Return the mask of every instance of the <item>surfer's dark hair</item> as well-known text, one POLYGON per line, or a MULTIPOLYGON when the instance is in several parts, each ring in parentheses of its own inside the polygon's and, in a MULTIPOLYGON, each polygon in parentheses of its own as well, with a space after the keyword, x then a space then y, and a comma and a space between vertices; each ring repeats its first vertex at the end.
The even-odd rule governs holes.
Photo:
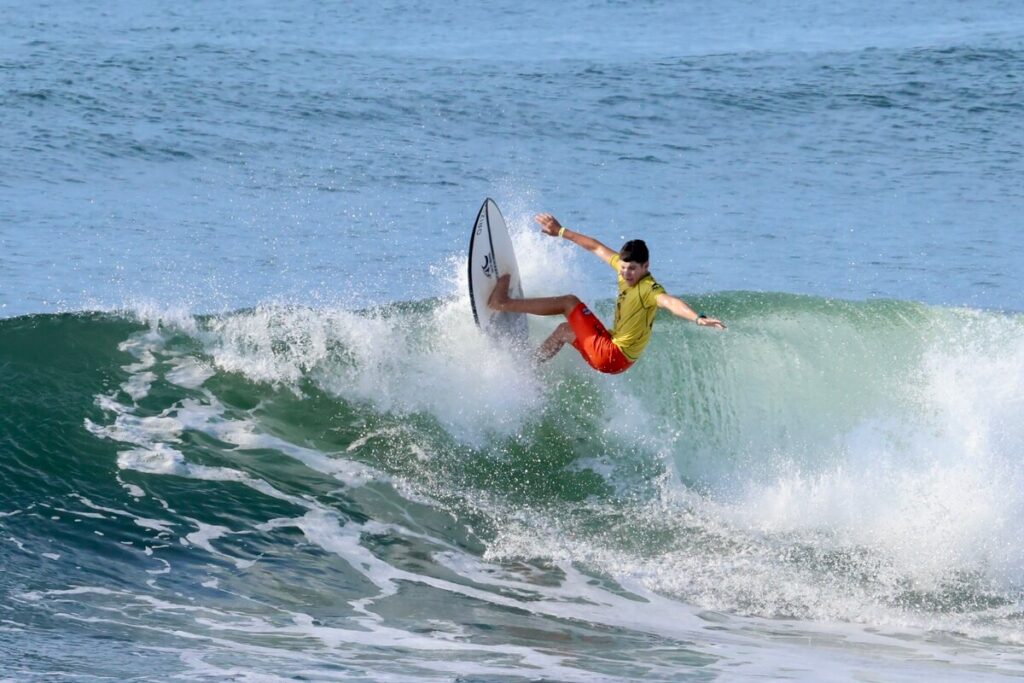
POLYGON ((643 240, 636 239, 626 242, 620 250, 619 255, 621 261, 643 264, 649 262, 649 252, 647 246, 643 240))

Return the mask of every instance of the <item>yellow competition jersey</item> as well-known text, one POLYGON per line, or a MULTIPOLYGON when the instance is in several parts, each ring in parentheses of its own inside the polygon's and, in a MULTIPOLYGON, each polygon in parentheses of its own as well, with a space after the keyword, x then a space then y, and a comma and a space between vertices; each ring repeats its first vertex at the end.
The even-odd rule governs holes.
MULTIPOLYGON (((619 292, 616 307, 614 326, 610 333, 614 344, 621 350, 626 357, 633 361, 637 360, 649 341, 654 321, 658 308, 656 300, 658 295, 665 292, 664 288, 655 281, 649 272, 631 288, 620 274, 618 280, 619 292)), ((621 257, 616 253, 609 264, 618 272, 621 257)))

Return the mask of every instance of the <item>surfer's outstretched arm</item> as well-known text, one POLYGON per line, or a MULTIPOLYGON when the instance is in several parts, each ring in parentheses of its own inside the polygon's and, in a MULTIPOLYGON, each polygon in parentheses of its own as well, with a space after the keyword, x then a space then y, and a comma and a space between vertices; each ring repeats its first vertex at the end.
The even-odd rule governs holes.
POLYGON ((574 243, 597 256, 609 264, 612 258, 617 253, 599 241, 587 235, 567 229, 552 215, 547 213, 537 214, 535 219, 545 234, 555 237, 561 237, 574 243))
POLYGON ((697 324, 701 326, 711 327, 717 329, 725 329, 726 326, 720 320, 702 315, 698 313, 684 301, 666 293, 661 293, 656 298, 656 302, 658 306, 667 310, 676 316, 697 324))

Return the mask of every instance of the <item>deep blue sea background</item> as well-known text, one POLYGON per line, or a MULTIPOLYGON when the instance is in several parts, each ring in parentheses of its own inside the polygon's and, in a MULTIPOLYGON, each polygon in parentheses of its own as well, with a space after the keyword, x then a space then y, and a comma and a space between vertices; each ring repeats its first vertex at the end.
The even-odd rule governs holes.
POLYGON ((3 38, 2 206, 3 278, 0 305, 5 315, 112 305, 142 297, 204 311, 238 308, 267 300, 385 302, 442 294, 429 266, 460 252, 475 208, 489 194, 521 220, 543 209, 612 243, 640 234, 654 247, 656 271, 678 291, 744 290, 779 291, 858 299, 885 297, 1018 310, 1024 302, 1014 277, 1024 257, 1019 233, 1024 122, 1020 54, 1024 13, 1016 2, 785 3, 759 8, 744 2, 433 3, 108 5, 101 3, 13 4, 7 6, 3 38))
MULTIPOLYGON (((0 14, 0 680, 380 681, 999 680, 1024 673, 1024 288, 1024 7, 1018 1, 782 2, 361 2, 121 3, 8 1, 0 14), (569 245, 538 236, 530 217, 543 210, 613 246, 641 236, 652 248, 652 271, 669 290, 730 324, 721 335, 661 316, 645 358, 624 377, 596 377, 570 351, 538 369, 477 335, 466 294, 465 254, 476 210, 488 195, 500 205, 513 233, 527 294, 578 293, 607 317, 614 292, 610 271, 569 245)), ((532 321, 535 342, 555 323, 532 321)))

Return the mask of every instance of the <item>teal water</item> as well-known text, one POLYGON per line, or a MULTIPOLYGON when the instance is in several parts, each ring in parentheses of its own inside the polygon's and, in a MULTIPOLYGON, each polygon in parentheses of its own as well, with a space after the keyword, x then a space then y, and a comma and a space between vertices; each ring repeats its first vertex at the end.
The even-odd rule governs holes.
MULTIPOLYGON (((0 681, 361 681, 996 680, 1021 676, 1024 566, 1021 404, 1024 387, 1021 209, 1024 12, 1012 1, 785 4, 576 1, 566 3, 180 4, 15 3, 0 27, 0 681), (613 291, 609 270, 568 245, 541 237, 530 217, 544 210, 614 246, 633 236, 648 240, 658 281, 730 327, 721 335, 661 316, 645 358, 624 377, 594 376, 571 352, 538 369, 477 335, 466 294, 465 251, 477 207, 494 196, 510 223, 527 295, 578 294, 608 319, 613 291)), ((537 343, 556 321, 531 321, 537 343)))
POLYGON ((867 670, 891 680, 1017 675, 1021 595, 1021 432, 1014 403, 1024 361, 1024 323, 1021 318, 889 301, 857 303, 782 295, 731 293, 696 299, 727 314, 733 326, 721 336, 670 320, 659 322, 650 353, 627 376, 598 378, 568 354, 534 372, 474 334, 463 295, 361 311, 266 306, 211 317, 122 313, 21 316, 0 322, 4 488, 1 499, 5 673, 14 680, 180 677, 187 679, 686 680, 785 675, 808 680, 855 678, 867 670), (391 339, 388 345, 366 344, 367 329, 391 339))

